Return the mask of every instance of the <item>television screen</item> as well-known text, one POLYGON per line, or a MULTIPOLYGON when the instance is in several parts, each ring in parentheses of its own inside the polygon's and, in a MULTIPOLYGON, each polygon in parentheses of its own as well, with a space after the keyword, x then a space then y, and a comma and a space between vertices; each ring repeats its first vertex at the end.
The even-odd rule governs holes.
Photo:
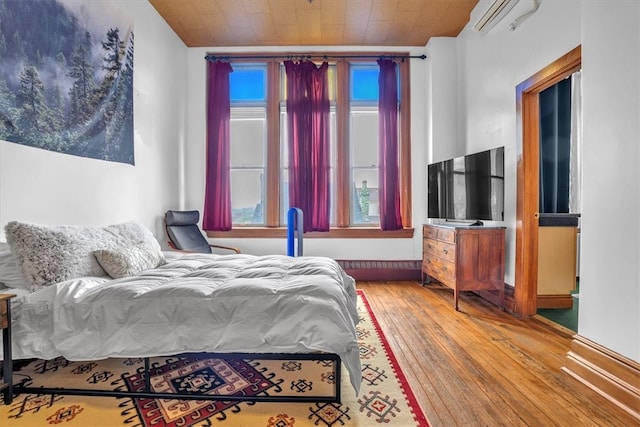
POLYGON ((504 146, 494 149, 468 155, 428 165, 428 217, 433 219, 466 220, 476 221, 481 220, 504 221, 504 146))

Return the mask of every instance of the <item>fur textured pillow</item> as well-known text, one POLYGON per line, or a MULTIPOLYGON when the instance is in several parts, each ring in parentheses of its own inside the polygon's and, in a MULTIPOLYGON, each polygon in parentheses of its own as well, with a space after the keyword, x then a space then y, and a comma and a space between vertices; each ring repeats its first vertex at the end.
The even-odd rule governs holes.
POLYGON ((35 289, 69 279, 85 276, 105 276, 106 273, 92 253, 97 250, 127 247, 141 243, 155 244, 159 249, 159 245, 150 231, 140 224, 134 222, 130 222, 103 227, 75 226, 71 225, 59 226, 48 226, 11 221, 5 227, 6 238, 12 252, 16 257, 31 288, 35 289))
POLYGON ((160 249, 159 245, 153 245, 149 243, 143 243, 130 247, 112 250, 108 249, 96 250, 94 254, 98 262, 107 273, 111 277, 115 279, 135 275, 142 271, 151 269, 165 264, 166 261, 160 249))

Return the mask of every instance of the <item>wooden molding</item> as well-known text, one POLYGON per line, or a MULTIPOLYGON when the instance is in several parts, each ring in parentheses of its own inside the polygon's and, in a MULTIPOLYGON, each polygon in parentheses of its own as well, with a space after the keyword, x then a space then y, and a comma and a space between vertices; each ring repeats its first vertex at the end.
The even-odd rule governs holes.
POLYGON ((402 261, 382 260, 338 260, 338 262, 343 268, 345 272, 357 280, 364 281, 391 281, 420 280, 421 276, 421 260, 406 260, 402 261))
POLYGON ((267 170, 267 184, 266 189, 267 193, 266 210, 266 222, 267 226, 278 226, 280 222, 280 177, 279 173, 280 169, 280 103, 280 64, 276 61, 270 61, 268 64, 268 72, 267 91, 268 95, 267 106, 267 120, 269 124, 267 131, 267 165, 269 166, 267 170))
MULTIPOLYGON (((304 232, 304 238, 385 238, 414 238, 414 228, 406 228, 398 230, 392 230, 384 231, 379 228, 361 227, 354 227, 352 228, 332 228, 326 232, 304 232)), ((206 231, 207 237, 212 238, 287 238, 287 227, 237 227, 227 231, 206 231)))
POLYGON ((571 309, 573 306, 573 296, 566 294, 568 295, 538 295, 536 304, 538 309, 571 309))
MULTIPOLYGON (((338 163, 336 173, 338 206, 337 204, 337 227, 342 228, 349 227, 351 211, 350 202, 351 193, 349 189, 351 180, 350 171, 350 147, 349 143, 350 125, 349 115, 345 114, 336 114, 336 155, 343 160, 338 163)), ((349 63, 343 60, 336 62, 337 72, 337 88, 350 88, 349 63)), ((336 107, 337 111, 349 111, 349 100, 350 95, 349 90, 338 90, 336 94, 336 107)))
POLYGON ((410 61, 403 61, 399 64, 400 80, 408 84, 401 84, 400 105, 400 142, 399 146, 400 174, 400 193, 401 203, 400 203, 402 223, 404 228, 412 228, 412 191, 411 154, 411 101, 410 78, 410 61))
POLYGON ((581 69, 581 45, 572 50, 544 68, 516 87, 517 136, 516 151, 516 191, 515 288, 515 309, 517 314, 523 316, 536 315, 538 250, 538 221, 535 215, 539 210, 539 151, 539 93, 581 69))
POLYGON ((624 410, 640 420, 640 364, 579 335, 574 335, 570 350, 567 355, 567 365, 562 370, 624 410))

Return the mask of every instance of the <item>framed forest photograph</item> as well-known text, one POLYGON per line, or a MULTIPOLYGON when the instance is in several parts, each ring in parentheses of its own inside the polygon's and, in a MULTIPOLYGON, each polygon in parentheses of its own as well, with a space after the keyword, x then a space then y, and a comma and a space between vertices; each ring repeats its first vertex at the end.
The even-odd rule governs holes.
POLYGON ((134 165, 133 102, 133 19, 129 17, 116 5, 103 2, 81 2, 70 0, 0 0, 0 122, 0 140, 16 143, 61 153, 134 165))

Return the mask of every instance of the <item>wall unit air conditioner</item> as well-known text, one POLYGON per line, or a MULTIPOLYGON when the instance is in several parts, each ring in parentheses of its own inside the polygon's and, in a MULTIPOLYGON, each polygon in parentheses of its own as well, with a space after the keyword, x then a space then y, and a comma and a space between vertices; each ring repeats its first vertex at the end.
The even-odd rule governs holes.
POLYGON ((487 32, 497 24, 513 7, 520 0, 494 0, 488 9, 476 23, 473 27, 475 31, 483 32, 487 32))

